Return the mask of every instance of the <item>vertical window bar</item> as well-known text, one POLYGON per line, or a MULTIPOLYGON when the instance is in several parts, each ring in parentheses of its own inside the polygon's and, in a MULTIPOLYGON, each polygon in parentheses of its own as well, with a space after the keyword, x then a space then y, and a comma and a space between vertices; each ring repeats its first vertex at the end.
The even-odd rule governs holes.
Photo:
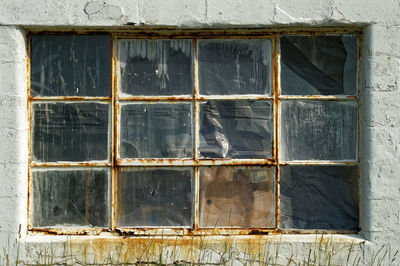
MULTIPOLYGON (((199 159, 198 157, 199 139, 199 105, 198 100, 199 96, 198 79, 198 57, 197 40, 195 39, 193 40, 194 52, 194 76, 195 74, 194 81, 194 102, 193 106, 194 110, 194 159, 197 165, 199 159)), ((194 169, 195 188, 194 189, 195 194, 194 219, 194 229, 198 230, 199 200, 199 170, 197 166, 194 169)))
POLYGON ((117 94, 118 82, 117 76, 118 66, 118 50, 117 52, 118 47, 116 44, 116 39, 114 35, 111 35, 111 65, 112 63, 111 72, 111 81, 112 113, 112 117, 111 121, 112 129, 111 135, 112 133, 111 158, 111 162, 112 166, 111 173, 111 211, 110 224, 111 230, 115 230, 116 226, 116 207, 115 209, 117 193, 116 192, 116 176, 117 172, 116 165, 117 147, 118 129, 117 118, 118 116, 116 112, 117 108, 117 102, 116 98, 117 94))
POLYGON ((276 214, 275 229, 280 228, 280 172, 279 157, 280 135, 280 129, 279 131, 280 123, 280 102, 279 98, 280 94, 280 66, 279 61, 280 57, 280 53, 279 34, 273 38, 273 73, 273 89, 272 87, 274 102, 274 108, 273 106, 274 114, 274 157, 276 168, 275 174, 276 176, 276 214))

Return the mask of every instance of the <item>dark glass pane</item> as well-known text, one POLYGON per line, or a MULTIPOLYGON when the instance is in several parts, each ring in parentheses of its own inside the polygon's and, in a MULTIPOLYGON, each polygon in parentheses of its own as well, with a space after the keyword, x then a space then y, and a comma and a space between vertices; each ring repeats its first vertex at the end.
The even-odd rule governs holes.
POLYGON ((309 101, 295 100, 293 101, 282 101, 281 104, 282 111, 281 116, 282 121, 281 130, 281 155, 284 160, 356 160, 357 153, 358 133, 358 103, 350 101, 341 102, 339 101, 309 101))
POLYGON ((122 94, 137 95, 188 95, 193 93, 194 83, 193 44, 192 40, 154 40, 127 39, 119 41, 120 90, 122 94))
POLYGON ((70 103, 55 102, 51 103, 36 103, 32 105, 33 115, 33 130, 32 134, 33 148, 33 160, 43 162, 72 161, 107 160, 108 158, 109 142, 108 138, 109 130, 109 104, 93 103, 70 103))
POLYGON ((31 96, 111 96, 111 41, 110 36, 106 35, 31 35, 31 96))
POLYGON ((118 181, 118 221, 118 225, 124 227, 147 226, 177 226, 192 227, 193 202, 194 196, 193 188, 194 184, 192 168, 130 168, 126 169, 122 168, 119 172, 118 181))
POLYGON ((192 108, 190 103, 153 103, 151 104, 122 104, 121 109, 121 149, 121 158, 183 158, 192 157, 193 150, 192 121, 192 108))
POLYGON ((281 93, 287 95, 357 95, 357 71, 358 45, 357 36, 345 35, 343 36, 285 36, 280 39, 281 44, 281 93))
POLYGON ((200 167, 200 219, 199 223, 200 227, 230 227, 253 228, 269 228, 275 226, 275 172, 274 168, 241 166, 216 166, 212 167, 200 167))
POLYGON ((271 66, 272 48, 271 41, 266 39, 238 40, 198 40, 199 81, 200 94, 207 95, 253 94, 271 95, 271 66))
POLYGON ((282 228, 291 229, 358 229, 358 166, 286 166, 281 168, 280 187, 280 219, 282 228))
POLYGON ((272 156, 273 126, 272 101, 231 100, 229 101, 208 101, 200 104, 200 145, 199 149, 201 157, 218 158, 264 158, 272 156))
POLYGON ((108 170, 50 170, 33 170, 33 184, 32 225, 35 227, 67 227, 90 226, 105 227, 109 225, 110 209, 109 204, 110 200, 108 174, 108 170))

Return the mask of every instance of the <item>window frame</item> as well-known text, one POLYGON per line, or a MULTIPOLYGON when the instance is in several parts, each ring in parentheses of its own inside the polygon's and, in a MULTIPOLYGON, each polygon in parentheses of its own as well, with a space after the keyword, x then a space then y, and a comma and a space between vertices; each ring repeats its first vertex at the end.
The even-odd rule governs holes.
MULTIPOLYGON (((302 229, 280 229, 280 167, 289 165, 342 166, 358 166, 358 186, 360 186, 360 170, 361 92, 360 85, 363 31, 360 27, 338 27, 331 28, 297 29, 243 29, 221 30, 114 30, 82 30, 78 32, 74 30, 32 30, 27 33, 27 59, 28 137, 28 229, 31 233, 44 232, 50 234, 81 235, 92 234, 96 235, 102 232, 115 232, 121 235, 259 235, 289 233, 313 234, 318 233, 341 234, 352 234, 358 231, 333 229, 326 230, 302 229), (111 42, 111 72, 110 97, 100 97, 50 96, 32 97, 30 93, 30 59, 31 51, 30 36, 43 34, 95 34, 108 34, 111 42), (256 166, 275 167, 275 228, 232 228, 228 227, 204 228, 199 228, 198 224, 199 216, 199 166, 218 166, 216 165, 237 166, 256 166), (36 102, 61 102, 106 102, 110 104, 110 145, 109 162, 33 162, 31 154, 32 148, 32 104, 36 102), (336 96, 316 95, 303 96, 299 95, 280 95, 280 49, 279 38, 286 35, 306 36, 329 35, 337 36, 346 35, 355 35, 358 41, 357 76, 357 95, 353 96, 340 95, 336 96), (289 100, 326 101, 356 101, 358 105, 358 141, 356 150, 357 156, 357 161, 335 161, 327 160, 281 161, 279 151, 281 132, 279 128, 281 124, 281 109, 280 102, 289 100), (33 227, 31 223, 32 214, 31 210, 32 200, 32 168, 53 168, 60 167, 64 169, 105 168, 111 173, 109 181, 111 191, 110 206, 110 224, 109 228, 69 227, 60 228, 46 227, 33 227), (117 179, 119 167, 155 167, 176 166, 191 166, 194 170, 193 228, 171 227, 143 227, 121 228, 117 227, 117 200, 118 188, 117 179), (273 128, 272 159, 199 159, 199 103, 208 100, 267 100, 272 102, 273 128), (119 96, 118 77, 119 73, 118 54, 118 42, 122 39, 193 39, 194 55, 194 80, 193 95, 189 96, 119 96), (120 122, 121 106, 122 102, 181 102, 193 103, 194 120, 193 125, 194 138, 193 147, 193 159, 119 159, 119 146, 120 142, 118 126, 120 122), (203 39, 271 39, 272 44, 271 69, 271 96, 250 95, 200 96, 198 86, 198 60, 197 41, 203 39)), ((359 203, 361 195, 358 187, 359 203)), ((358 215, 360 225, 362 216, 358 215)))

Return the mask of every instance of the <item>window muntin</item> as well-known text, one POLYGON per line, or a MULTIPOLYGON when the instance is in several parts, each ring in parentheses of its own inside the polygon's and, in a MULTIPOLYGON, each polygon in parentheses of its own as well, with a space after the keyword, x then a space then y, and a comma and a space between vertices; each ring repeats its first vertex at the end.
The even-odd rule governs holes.
MULTIPOLYGON (((75 160, 31 161, 31 179, 35 178, 32 172, 51 170, 55 172, 64 170, 85 171, 84 166, 96 169, 111 169, 107 188, 110 212, 103 212, 109 221, 105 226, 88 222, 87 218, 80 226, 90 231, 102 227, 106 230, 127 230, 161 228, 190 228, 195 230, 219 228, 242 229, 259 229, 273 232, 288 229, 311 229, 352 230, 358 227, 358 171, 347 171, 348 166, 358 170, 358 98, 351 75, 344 80, 345 93, 328 94, 320 92, 302 92, 298 95, 280 87, 276 69, 281 68, 280 84, 285 76, 284 64, 298 66, 287 62, 293 60, 293 55, 282 62, 286 48, 279 44, 286 39, 293 43, 302 42, 313 51, 321 49, 330 53, 328 41, 305 41, 301 39, 341 39, 347 54, 344 65, 351 65, 345 71, 356 73, 354 65, 358 52, 357 35, 330 36, 277 36, 255 39, 238 38, 226 39, 165 39, 149 40, 114 37, 114 50, 115 73, 109 73, 112 77, 117 73, 117 77, 110 87, 110 97, 101 93, 82 98, 52 94, 30 98, 31 111, 38 102, 67 104, 66 99, 75 103, 91 102, 108 106, 111 114, 107 143, 110 158, 105 161, 75 160), (295 215, 299 208, 292 204, 300 200, 292 195, 283 195, 279 185, 281 177, 286 173, 285 167, 292 167, 294 174, 297 166, 307 168, 301 173, 311 179, 325 164, 337 169, 336 180, 350 178, 356 185, 344 190, 350 201, 339 203, 352 206, 352 221, 338 226, 332 223, 299 222, 295 219, 290 220, 290 213, 295 215), (317 106, 319 125, 303 128, 311 131, 314 148, 308 151, 296 146, 297 134, 284 141, 285 132, 296 131, 303 121, 301 109, 298 104, 317 106), (337 138, 343 136, 342 142, 336 139, 341 146, 348 149, 346 159, 342 151, 337 151, 320 138, 330 134, 337 138), (168 200, 164 200, 167 186, 180 192, 181 198, 171 193, 168 200), (223 83, 232 85, 232 91, 223 86, 216 86, 219 72, 223 83), (145 186, 148 195, 127 189, 145 186), (212 208, 220 199, 225 199, 226 208, 212 208), (341 121, 340 115, 331 113, 336 107, 340 109, 347 121, 341 121), (291 156, 296 147, 307 155, 303 156, 291 156), (172 215, 164 210, 172 203, 171 213, 181 211, 181 215, 172 215), (218 219, 214 218, 224 209, 232 216, 226 215, 218 219), (235 190, 243 193, 243 205, 238 200, 235 190), (290 125, 293 121, 286 119, 289 114, 296 120, 297 128, 290 125), (153 132, 166 130, 171 133, 152 136, 153 132), (183 175, 185 179, 181 186, 175 181, 183 175), (318 150, 318 143, 327 144, 328 148, 318 150), (173 171, 187 173, 189 169, 191 174, 172 175, 173 171), (137 124, 137 130, 133 132, 129 125, 137 124), (299 108, 298 113, 291 114, 293 107, 299 108), (140 153, 128 146, 139 146, 140 153), (157 183, 156 174, 165 175, 165 181, 161 175, 157 183), (152 203, 151 198, 155 195, 159 199, 152 203), (171 69, 183 72, 169 74, 171 69), (141 213, 142 219, 130 213, 141 213), (202 81, 202 73, 210 78, 202 81), (143 145, 143 137, 151 139, 143 145), (229 188, 228 193, 224 193, 223 187, 229 188), (289 92, 280 96, 280 90, 289 92), (243 88, 254 85, 246 92, 243 88), (240 221, 240 214, 247 216, 240 221), (206 69, 215 69, 212 74, 206 69), (183 121, 184 127, 177 127, 183 121), (252 176, 259 176, 258 181, 252 176)), ((74 232, 77 224, 34 224, 31 218, 31 229, 72 228, 67 232, 74 232)), ((340 70, 327 67, 322 64, 319 71, 328 71, 327 75, 340 76, 340 70)), ((53 35, 31 35, 32 51, 35 37, 52 39, 53 35)), ((321 58, 315 57, 309 60, 313 65, 321 66, 321 58)), ((31 201, 31 217, 35 217, 35 196, 31 201)), ((302 211, 312 216, 312 209, 304 204, 302 211)), ((319 219, 329 219, 335 216, 323 215, 319 219)), ((302 71, 311 71, 307 63, 302 71)), ((37 64, 32 59, 31 70, 37 64)), ((91 39, 93 35, 81 35, 91 39)), ((73 39, 74 35, 64 35, 73 39)), ((32 155, 36 148, 32 145, 32 155)))

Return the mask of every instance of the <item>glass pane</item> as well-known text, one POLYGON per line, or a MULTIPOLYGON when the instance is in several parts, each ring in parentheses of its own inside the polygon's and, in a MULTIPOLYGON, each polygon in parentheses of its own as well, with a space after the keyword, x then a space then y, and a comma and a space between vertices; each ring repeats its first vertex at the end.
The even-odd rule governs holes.
POLYGON ((54 102, 52 103, 36 103, 32 105, 33 116, 32 121, 33 160, 43 162, 74 161, 107 160, 109 148, 108 142, 109 124, 109 104, 95 103, 70 103, 54 102))
POLYGON ((111 96, 111 41, 110 36, 106 35, 31 35, 31 96, 111 96))
POLYGON ((285 36, 280 39, 281 51, 281 88, 282 94, 289 95, 357 95, 357 72, 358 44, 356 36, 346 35, 344 36, 285 36))
POLYGON ((269 228, 275 226, 275 168, 242 166, 215 166, 213 167, 200 167, 200 210, 199 223, 200 227, 230 227, 253 228, 269 228))
POLYGON ((192 121, 192 108, 190 103, 158 103, 146 104, 143 103, 139 104, 121 104, 121 145, 120 150, 121 154, 121 158, 185 158, 192 157, 193 150, 192 121))
POLYGON ((238 40, 198 40, 199 85, 201 94, 206 95, 252 94, 270 95, 271 91, 271 60, 272 48, 271 41, 266 39, 238 40))
POLYGON ((104 227, 109 225, 110 207, 109 205, 110 199, 108 170, 33 170, 33 184, 32 225, 35 227, 68 227, 89 226, 104 227))
POLYGON ((187 95, 192 94, 194 85, 193 40, 154 40, 126 39, 119 41, 119 65, 120 71, 119 86, 122 94, 137 95, 187 95))
POLYGON ((234 100, 230 101, 208 101, 200 104, 200 144, 199 151, 202 158, 264 158, 272 156, 273 126, 272 101, 267 101, 234 100))
POLYGON ((358 187, 358 166, 285 166, 281 167, 280 188, 280 219, 282 228, 301 229, 358 229, 358 204, 359 200, 358 187))
POLYGON ((281 155, 284 160, 356 160, 357 155, 358 131, 358 102, 322 101, 306 101, 296 100, 294 101, 282 101, 281 104, 282 111, 281 116, 281 155))
POLYGON ((194 191, 193 168, 123 168, 119 170, 118 183, 118 213, 117 222, 119 226, 127 227, 144 226, 178 226, 191 227, 192 225, 194 191))

